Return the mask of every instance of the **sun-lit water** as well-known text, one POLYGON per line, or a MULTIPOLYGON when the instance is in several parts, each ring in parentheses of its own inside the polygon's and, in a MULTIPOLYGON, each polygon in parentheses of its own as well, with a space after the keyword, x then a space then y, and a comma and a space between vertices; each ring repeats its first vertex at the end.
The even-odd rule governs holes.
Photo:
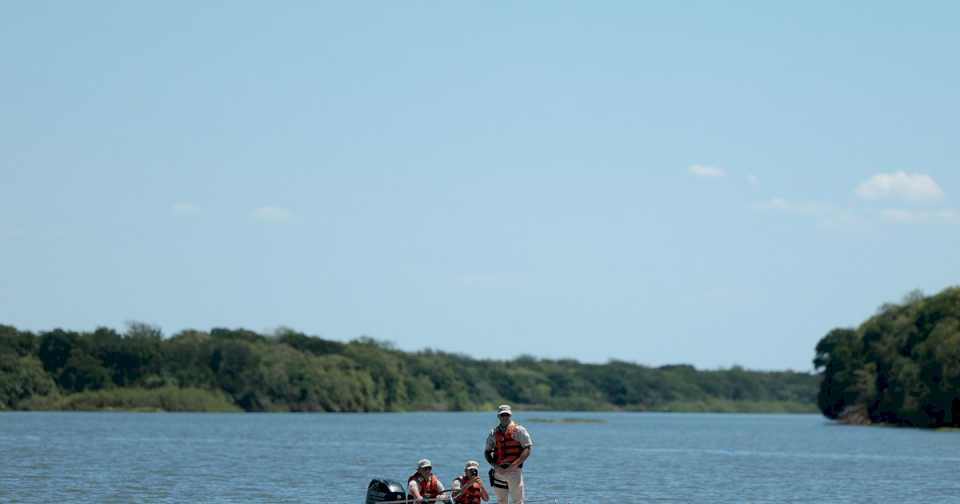
MULTIPOLYGON (((320 414, 0 413, 0 502, 65 502, 74 503, 180 502, 362 503, 368 480, 376 476, 400 480, 411 473, 417 458, 431 457, 437 474, 448 484, 469 457, 480 460, 484 438, 497 419, 488 413, 320 414)), ((818 416, 600 413, 519 413, 515 417, 529 428, 536 446, 525 470, 529 502, 702 502, 707 503, 960 502, 960 433, 837 426, 818 416), (547 423, 523 422, 531 418, 602 418, 606 423, 547 423)))

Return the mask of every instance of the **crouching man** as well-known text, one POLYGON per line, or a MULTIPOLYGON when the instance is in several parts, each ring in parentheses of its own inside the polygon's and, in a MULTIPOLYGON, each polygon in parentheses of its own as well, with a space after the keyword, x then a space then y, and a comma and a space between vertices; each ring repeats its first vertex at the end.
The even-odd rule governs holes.
POLYGON ((479 463, 471 460, 466 463, 464 470, 464 474, 454 479, 451 490, 455 504, 479 504, 483 501, 489 501, 489 496, 488 492, 479 476, 479 463))

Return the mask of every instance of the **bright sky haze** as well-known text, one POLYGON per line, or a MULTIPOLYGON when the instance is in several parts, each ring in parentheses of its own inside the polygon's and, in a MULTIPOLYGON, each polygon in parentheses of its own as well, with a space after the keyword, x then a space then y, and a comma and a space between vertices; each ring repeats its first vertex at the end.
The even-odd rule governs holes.
POLYGON ((790 5, 765 2, 452 3, 370 2, 20 2, 0 6, 0 322, 27 330, 122 328, 127 320, 157 324, 169 335, 186 328, 239 327, 265 332, 281 326, 340 341, 368 335, 409 351, 430 348, 484 358, 542 357, 604 362, 612 358, 650 365, 810 370, 815 344, 829 329, 856 324, 915 288, 930 294, 960 282, 960 64, 960 3, 810 2, 790 5))

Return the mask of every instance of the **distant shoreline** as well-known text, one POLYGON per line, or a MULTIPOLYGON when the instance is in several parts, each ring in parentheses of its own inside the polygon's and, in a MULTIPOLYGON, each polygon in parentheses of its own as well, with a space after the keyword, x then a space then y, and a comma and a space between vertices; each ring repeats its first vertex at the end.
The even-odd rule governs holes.
POLYGON ((615 411, 801 413, 814 412, 821 377, 796 371, 751 371, 735 365, 729 369, 699 370, 687 363, 654 367, 614 359, 605 364, 581 363, 573 359, 553 360, 524 355, 511 360, 485 360, 433 350, 406 352, 395 349, 390 343, 363 337, 343 344, 287 329, 264 334, 244 329, 213 328, 208 331, 185 330, 166 337, 158 327, 132 322, 123 333, 103 326, 90 333, 60 329, 35 333, 0 324, 0 410, 131 411, 367 412, 390 411, 490 411, 503 402, 543 411, 615 411))
MULTIPOLYGON (((51 398, 47 397, 34 398, 21 404, 22 407, 7 411, 20 411, 161 412, 243 413, 248 412, 231 403, 222 393, 198 389, 178 389, 173 386, 154 389, 118 389, 84 392, 51 398)), ((517 403, 517 407, 527 411, 589 413, 593 412, 666 413, 740 413, 763 414, 802 414, 819 413, 815 405, 788 401, 747 401, 714 400, 704 401, 671 402, 648 408, 610 408, 576 409, 553 408, 543 405, 517 403)), ((431 409, 407 409, 382 412, 462 412, 487 411, 481 408, 457 410, 435 408, 431 409)), ((359 410, 344 410, 340 413, 378 413, 359 410)), ((276 409, 268 412, 290 412, 286 410, 276 409)), ((315 413, 329 413, 324 411, 311 411, 315 413)))

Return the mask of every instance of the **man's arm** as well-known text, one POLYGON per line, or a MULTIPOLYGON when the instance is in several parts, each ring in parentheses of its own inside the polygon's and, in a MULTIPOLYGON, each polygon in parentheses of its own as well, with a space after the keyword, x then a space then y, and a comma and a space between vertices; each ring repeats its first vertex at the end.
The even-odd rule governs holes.
POLYGON ((491 466, 495 465, 494 458, 494 435, 492 429, 486 440, 484 450, 484 458, 491 466))
POLYGON ((489 499, 489 495, 487 490, 483 484, 482 480, 478 475, 475 479, 475 480, 479 485, 481 492, 481 497, 483 501, 488 501, 489 499))
POLYGON ((532 450, 532 445, 524 448, 518 458, 512 463, 511 462, 511 467, 518 467, 524 463, 524 462, 529 456, 532 450))
POLYGON ((522 446, 522 451, 517 460, 510 465, 513 467, 519 467, 529 456, 532 450, 533 443, 528 431, 523 426, 518 426, 517 432, 518 434, 518 440, 522 446))
POLYGON ((422 498, 419 491, 419 486, 415 480, 411 480, 409 483, 408 488, 410 495, 416 500, 421 500, 422 498))

